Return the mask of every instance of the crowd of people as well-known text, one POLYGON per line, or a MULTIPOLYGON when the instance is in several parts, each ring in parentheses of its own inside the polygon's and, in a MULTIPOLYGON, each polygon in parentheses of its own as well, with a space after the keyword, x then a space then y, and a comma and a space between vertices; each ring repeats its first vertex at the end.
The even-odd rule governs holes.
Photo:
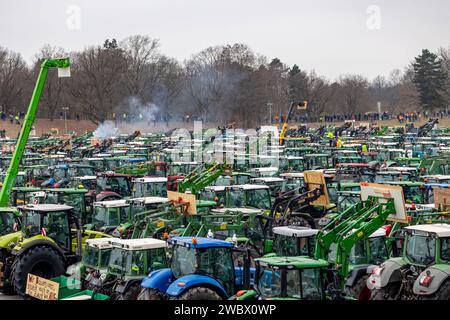
MULTIPOLYGON (((431 112, 427 111, 403 112, 396 115, 386 111, 378 113, 378 112, 359 113, 347 114, 328 114, 319 116, 303 115, 298 115, 292 116, 289 122, 306 123, 325 122, 329 123, 335 122, 358 121, 368 121, 366 122, 397 119, 401 124, 419 121, 422 119, 439 118, 450 117, 450 110, 445 109, 431 112)), ((284 115, 280 116, 276 115, 272 120, 272 123, 282 123, 286 120, 284 115)))

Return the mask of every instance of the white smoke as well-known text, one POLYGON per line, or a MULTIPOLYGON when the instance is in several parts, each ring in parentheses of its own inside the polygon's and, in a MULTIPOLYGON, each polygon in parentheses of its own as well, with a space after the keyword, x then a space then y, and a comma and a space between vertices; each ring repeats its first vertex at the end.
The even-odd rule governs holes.
POLYGON ((151 102, 146 103, 142 103, 141 99, 134 97, 129 97, 125 104, 127 107, 129 116, 133 116, 135 120, 140 121, 154 121, 160 109, 157 105, 151 102))
POLYGON ((93 132, 94 137, 100 139, 111 138, 115 137, 119 135, 119 130, 115 127, 114 122, 110 121, 106 121, 102 123, 98 126, 98 128, 93 132))

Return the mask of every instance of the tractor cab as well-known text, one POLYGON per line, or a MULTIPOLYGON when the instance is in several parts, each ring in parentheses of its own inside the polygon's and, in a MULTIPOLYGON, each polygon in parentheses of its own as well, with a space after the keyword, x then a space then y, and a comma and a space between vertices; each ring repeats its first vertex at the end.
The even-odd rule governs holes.
POLYGON ((405 236, 403 246, 403 254, 401 257, 391 258, 384 261, 380 266, 370 266, 371 274, 367 281, 367 285, 372 291, 372 298, 380 300, 389 299, 396 297, 403 299, 413 299, 420 295, 430 299, 437 300, 447 299, 450 293, 450 290, 443 284, 448 283, 449 275, 443 271, 449 269, 449 253, 450 225, 445 223, 435 223, 431 224, 424 224, 409 226, 403 229, 405 236))
POLYGON ((88 194, 88 189, 68 188, 52 188, 50 189, 42 189, 45 193, 44 197, 38 200, 38 203, 55 204, 65 204, 73 207, 75 212, 79 215, 82 220, 83 224, 91 222, 91 200, 88 194))
POLYGON ((23 168, 27 173, 27 182, 33 186, 40 186, 43 182, 51 177, 50 172, 47 165, 35 165, 31 166, 27 166, 23 168))
MULTIPOLYGON (((241 267, 235 264, 233 253, 235 249, 231 242, 211 238, 183 237, 173 237, 168 239, 168 244, 172 246, 172 255, 170 268, 153 271, 142 282, 142 289, 139 300, 159 300, 171 297, 184 300, 219 300, 226 299, 244 287, 250 285, 250 279, 245 275, 249 275, 241 267)), ((244 258, 244 265, 249 266, 244 258)))
POLYGON ((249 173, 251 174, 252 178, 272 177, 276 177, 278 175, 278 171, 279 171, 277 167, 257 167, 259 168, 254 168, 250 169, 249 173))
POLYGON ((412 177, 411 173, 406 171, 380 171, 376 173, 374 182, 377 183, 382 183, 390 181, 409 181, 413 180, 412 177))
POLYGON ((119 200, 111 200, 98 202, 94 202, 93 207, 92 222, 84 226, 88 229, 92 229, 110 234, 112 233, 117 226, 128 221, 129 215, 130 205, 124 198, 119 200))
POLYGON ((247 184, 245 185, 221 186, 211 186, 204 188, 200 195, 200 200, 206 200, 215 201, 219 207, 231 208, 248 207, 267 210, 271 209, 271 200, 269 187, 265 185, 257 185, 247 184))
POLYGON ((320 231, 316 229, 312 229, 308 227, 296 226, 282 226, 273 228, 274 239, 273 242, 273 253, 279 256, 303 256, 314 257, 315 243, 315 235, 320 231))
POLYGON ((305 168, 307 170, 325 169, 333 167, 332 158, 327 152, 326 154, 307 154, 304 156, 305 168))
MULTIPOLYGON (((41 240, 49 239, 65 252, 74 253, 73 246, 77 244, 71 243, 74 238, 71 232, 71 226, 76 223, 76 217, 73 212, 73 207, 67 205, 57 204, 39 204, 37 205, 33 205, 19 206, 18 208, 22 213, 23 218, 22 225, 22 234, 25 239, 32 240, 43 239, 41 240)), ((16 246, 12 251, 19 251, 25 243, 23 241, 20 246, 16 246)))
POLYGON ((166 249, 167 245, 166 241, 150 238, 144 238, 142 239, 132 239, 116 241, 112 240, 112 249, 108 265, 108 270, 105 278, 105 282, 110 282, 113 278, 114 284, 111 291, 111 296, 117 300, 136 300, 141 290, 141 281, 151 272, 168 267, 168 260, 166 254, 166 249))
POLYGON ((16 232, 20 230, 21 220, 21 215, 17 208, 7 207, 5 208, 0 208, 0 236, 2 236, 16 232))
POLYGON ((34 198, 36 192, 42 191, 41 190, 41 189, 37 187, 14 187, 12 190, 10 199, 11 205, 15 207, 21 205, 25 205, 31 203, 34 198))
POLYGON ((261 177, 259 178, 252 178, 251 181, 252 184, 265 185, 267 185, 270 189, 270 193, 273 198, 277 197, 283 190, 283 188, 285 181, 283 178, 277 177, 261 177))
POLYGON ((67 269, 67 274, 83 282, 89 282, 92 277, 99 276, 101 279, 101 275, 106 273, 112 248, 111 238, 98 238, 86 240, 82 260, 76 264, 70 265, 67 269))
POLYGON ((304 185, 304 176, 303 172, 286 172, 288 173, 284 173, 280 174, 280 177, 284 179, 284 183, 283 185, 282 192, 286 192, 294 190, 304 185))
POLYGON ((284 256, 282 257, 265 257, 256 259, 256 269, 254 290, 240 292, 236 297, 237 300, 251 299, 257 298, 263 300, 326 300, 326 285, 328 262, 324 260, 301 256, 288 257, 284 256))
POLYGON ((124 174, 117 174, 108 172, 106 173, 102 173, 97 175, 95 195, 96 201, 100 201, 117 199, 129 197, 131 196, 131 176, 124 174))
POLYGON ((96 181, 97 177, 95 176, 81 176, 79 177, 73 177, 69 185, 72 188, 80 188, 90 190, 95 190, 96 188, 96 181))
POLYGON ((375 174, 375 170, 370 164, 366 163, 338 163, 336 167, 337 167, 334 179, 334 181, 339 182, 362 182, 364 181, 369 182, 373 181, 375 174))
POLYGON ((303 171, 304 169, 304 159, 303 157, 295 156, 285 156, 280 158, 280 171, 286 172, 297 171, 303 171))
POLYGON ((156 197, 167 197, 167 178, 163 177, 145 177, 143 178, 136 178, 132 180, 132 191, 131 198, 158 196, 156 197))

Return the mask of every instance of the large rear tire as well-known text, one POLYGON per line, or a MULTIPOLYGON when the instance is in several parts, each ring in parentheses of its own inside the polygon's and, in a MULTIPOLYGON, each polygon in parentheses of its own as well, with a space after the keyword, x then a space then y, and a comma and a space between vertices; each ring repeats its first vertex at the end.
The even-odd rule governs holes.
POLYGON ((12 282, 16 293, 21 296, 25 296, 27 280, 27 276, 29 273, 48 279, 59 276, 64 274, 66 270, 62 256, 52 248, 43 246, 38 246, 30 249, 15 258, 12 273, 12 282))
POLYGON ((395 297, 398 292, 399 284, 397 283, 391 283, 382 288, 372 290, 370 300, 394 300, 395 297))
POLYGON ((141 288, 140 283, 135 283, 137 284, 132 285, 124 292, 116 296, 116 300, 138 300, 138 296, 139 297, 141 292, 141 288))
POLYGON ((369 288, 367 287, 366 282, 368 277, 369 276, 365 275, 358 279, 352 287, 346 287, 345 291, 347 295, 356 299, 361 300, 370 300, 371 296, 371 292, 369 288))
POLYGON ((163 300, 162 296, 158 290, 153 289, 143 288, 140 292, 137 298, 137 300, 163 300))
POLYGON ((195 287, 188 290, 182 294, 176 299, 179 300, 223 300, 221 296, 214 291, 208 288, 202 287, 195 287))

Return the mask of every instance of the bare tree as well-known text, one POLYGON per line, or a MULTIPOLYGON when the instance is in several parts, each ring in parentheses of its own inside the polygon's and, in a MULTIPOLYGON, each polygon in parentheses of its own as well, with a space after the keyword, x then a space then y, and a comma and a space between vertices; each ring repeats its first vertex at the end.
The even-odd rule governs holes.
POLYGON ((28 95, 24 85, 26 81, 28 70, 25 62, 22 58, 20 54, 10 51, 4 48, 0 47, 0 101, 1 111, 6 114, 11 113, 16 113, 27 108, 23 105, 28 101, 24 97, 28 95))
MULTIPOLYGON (((45 114, 52 122, 54 119, 55 113, 57 109, 62 107, 64 103, 64 94, 66 94, 68 90, 64 90, 64 87, 68 87, 66 83, 62 83, 63 79, 59 78, 56 72, 48 72, 47 78, 44 89, 43 89, 40 101, 42 107, 40 109, 40 114, 45 114)), ((61 58, 66 57, 67 53, 61 48, 57 48, 46 44, 40 50, 35 56, 34 59, 33 74, 36 76, 44 59, 61 58)))
POLYGON ((107 40, 103 46, 91 47, 82 52, 74 54, 73 73, 70 92, 81 110, 89 119, 95 123, 99 123, 110 117, 123 98, 120 92, 122 79, 127 66, 123 50, 118 47, 117 43, 114 39, 111 41, 107 40))

